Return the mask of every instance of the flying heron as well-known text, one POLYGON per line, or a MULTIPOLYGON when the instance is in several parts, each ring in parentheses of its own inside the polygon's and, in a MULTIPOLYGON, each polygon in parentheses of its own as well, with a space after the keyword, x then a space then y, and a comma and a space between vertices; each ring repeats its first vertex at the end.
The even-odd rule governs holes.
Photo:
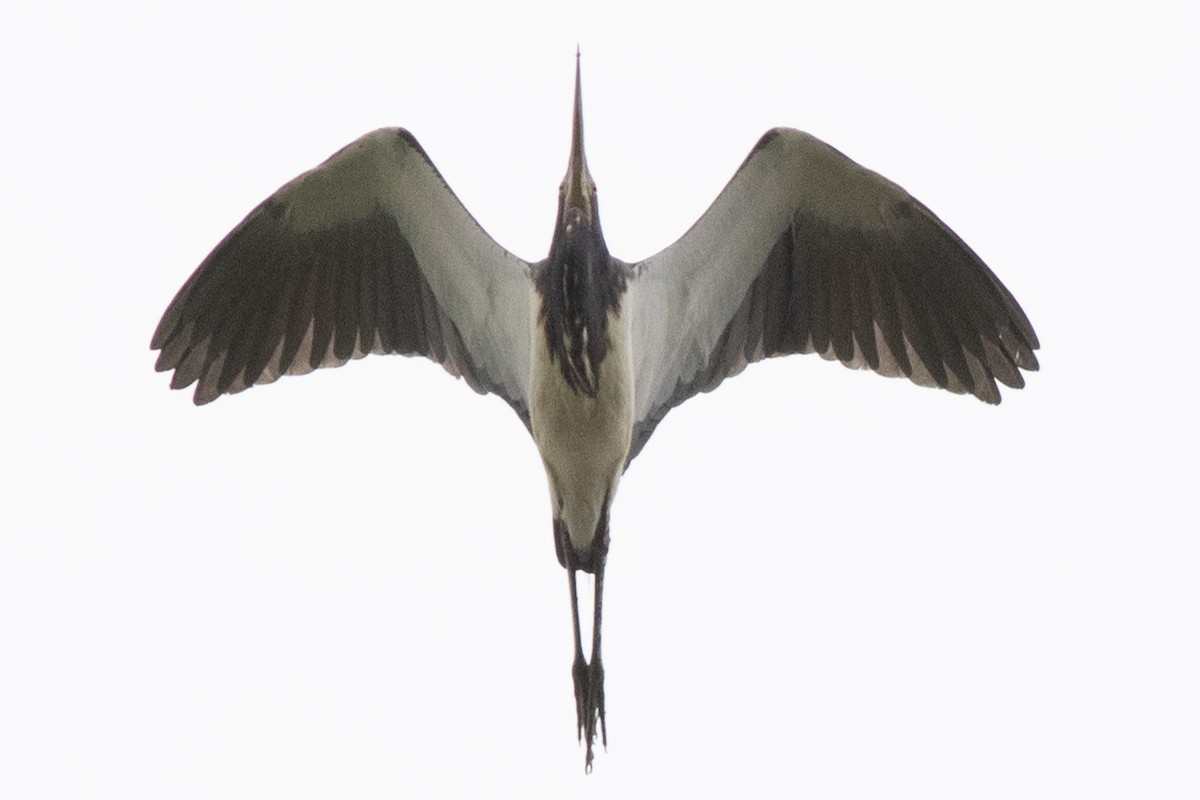
POLYGON ((601 642, 603 577, 609 544, 609 511, 622 475, 670 409, 764 358, 804 352, 999 404, 998 382, 1015 389, 1025 385, 1020 370, 1037 370, 1035 330, 1011 294, 969 247, 927 208, 898 186, 802 131, 777 127, 763 135, 712 205, 680 240, 644 261, 629 263, 610 256, 602 233, 595 185, 585 160, 578 52, 571 146, 548 257, 533 264, 518 258, 490 239, 450 189, 410 132, 396 127, 370 132, 269 196, 220 242, 178 291, 152 336, 159 371, 173 370, 173 390, 195 384, 196 405, 292 374, 302 374, 374 353, 428 356, 480 393, 493 392, 506 401, 529 430, 542 458, 550 487, 554 550, 568 577, 574 631, 573 676, 577 721, 590 771, 597 734, 607 744, 601 642), (579 570, 595 575, 590 657, 585 658, 575 580, 579 570))

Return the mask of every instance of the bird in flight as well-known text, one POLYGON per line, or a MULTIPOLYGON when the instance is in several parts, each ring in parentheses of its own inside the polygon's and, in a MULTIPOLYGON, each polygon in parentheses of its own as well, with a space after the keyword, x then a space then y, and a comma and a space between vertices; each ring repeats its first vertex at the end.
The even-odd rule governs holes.
POLYGON ((586 745, 585 768, 590 770, 597 736, 607 745, 601 639, 603 579, 609 544, 609 511, 622 475, 669 410, 764 358, 803 352, 999 404, 997 382, 1016 389, 1025 385, 1021 371, 1038 369, 1036 332, 1011 294, 974 252, 934 214, 900 187, 804 132, 779 127, 764 134, 711 206, 677 242, 645 260, 631 264, 610 255, 601 231, 596 186, 586 164, 578 55, 571 144, 549 255, 529 263, 504 250, 474 221, 409 131, 392 127, 368 133, 262 201, 204 260, 169 304, 152 338, 159 372, 173 370, 172 389, 195 385, 196 405, 264 383, 373 354, 423 355, 482 393, 496 393, 510 405, 532 435, 549 479, 554 552, 567 573, 574 628, 573 677, 578 735, 586 745), (584 653, 575 580, 578 571, 594 574, 590 655, 584 653))

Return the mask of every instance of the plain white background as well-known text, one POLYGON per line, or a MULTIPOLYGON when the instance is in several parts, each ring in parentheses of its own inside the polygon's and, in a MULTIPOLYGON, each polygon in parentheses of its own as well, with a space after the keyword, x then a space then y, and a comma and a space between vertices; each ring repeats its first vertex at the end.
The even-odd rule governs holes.
POLYGON ((1200 741, 1195 409, 1197 24, 1169 3, 321 3, 213 2, 192 5, 21 3, 0 24, 1 138, 6 159, 0 203, 3 497, 0 513, 0 796, 11 798, 628 797, 727 793, 821 797, 1197 797, 1200 741), (673 242, 712 201, 762 132, 775 124, 804 128, 909 189, 973 245, 1017 296, 1041 335, 1043 370, 997 408, 803 357, 763 364, 671 413, 624 479, 614 510, 605 628, 610 747, 587 778, 575 738, 567 582, 553 555, 545 480, 531 439, 503 401, 474 394, 427 361, 376 357, 197 407, 153 371, 148 342, 162 309, 205 254, 265 195, 364 132, 386 124, 410 127, 466 206, 499 242, 528 260, 545 256, 567 152, 575 44, 582 46, 588 153, 613 254, 638 260, 673 242))

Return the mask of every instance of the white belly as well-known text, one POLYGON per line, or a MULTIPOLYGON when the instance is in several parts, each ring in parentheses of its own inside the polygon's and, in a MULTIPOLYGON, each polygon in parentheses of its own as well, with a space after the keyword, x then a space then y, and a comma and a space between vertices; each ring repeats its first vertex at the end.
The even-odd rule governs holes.
POLYGON ((593 398, 576 392, 567 385, 558 364, 550 362, 543 331, 539 328, 534 333, 534 357, 532 366, 530 407, 532 432, 546 468, 555 515, 565 522, 572 543, 576 550, 584 550, 592 540, 605 505, 611 501, 624 468, 631 441, 634 397, 629 329, 610 314, 608 327, 609 349, 600 366, 597 396, 593 398))

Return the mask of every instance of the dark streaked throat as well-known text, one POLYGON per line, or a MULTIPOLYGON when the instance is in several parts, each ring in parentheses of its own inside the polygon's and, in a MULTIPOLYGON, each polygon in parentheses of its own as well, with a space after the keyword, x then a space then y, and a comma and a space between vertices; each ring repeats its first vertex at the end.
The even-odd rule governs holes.
POLYGON ((578 207, 565 207, 565 193, 560 205, 560 216, 548 258, 534 267, 534 283, 540 302, 539 318, 551 360, 558 365, 567 386, 578 393, 593 397, 598 394, 600 369, 609 347, 608 316, 618 314, 626 283, 624 270, 611 259, 600 228, 593 193, 587 211, 578 207))

